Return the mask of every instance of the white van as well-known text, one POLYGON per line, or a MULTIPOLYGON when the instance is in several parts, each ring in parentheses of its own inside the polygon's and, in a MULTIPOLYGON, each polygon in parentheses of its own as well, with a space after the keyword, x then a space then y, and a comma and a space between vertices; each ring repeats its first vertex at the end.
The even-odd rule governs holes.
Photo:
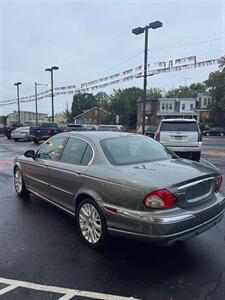
POLYGON ((194 119, 163 119, 160 124, 157 130, 154 138, 162 144, 177 154, 182 157, 189 157, 196 161, 200 160, 202 144, 202 139, 201 132, 198 125, 197 121, 194 119))

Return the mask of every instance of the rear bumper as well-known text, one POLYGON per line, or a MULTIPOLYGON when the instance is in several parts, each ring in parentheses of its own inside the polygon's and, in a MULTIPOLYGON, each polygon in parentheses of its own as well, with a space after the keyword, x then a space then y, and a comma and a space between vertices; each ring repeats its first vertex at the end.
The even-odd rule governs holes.
POLYGON ((166 235, 158 236, 154 236, 143 234, 126 231, 121 230, 113 228, 108 228, 108 231, 113 235, 127 237, 135 239, 148 241, 155 242, 161 244, 168 243, 166 244, 171 244, 178 241, 182 241, 196 236, 206 231, 217 224, 218 223, 222 220, 224 215, 224 211, 222 211, 222 212, 213 218, 197 226, 195 226, 187 230, 181 231, 177 233, 166 235))
POLYGON ((177 146, 165 146, 168 148, 172 151, 175 152, 188 152, 186 153, 191 152, 201 152, 201 146, 195 146, 197 147, 189 146, 191 147, 177 146))
POLYGON ((147 212, 133 211, 125 209, 118 209, 117 213, 105 212, 109 233, 116 235, 125 236, 137 239, 147 240, 159 243, 172 243, 179 240, 184 240, 195 236, 209 229, 222 220, 225 209, 225 197, 221 194, 213 196, 210 202, 207 206, 203 204, 189 209, 176 208, 162 212, 147 212))

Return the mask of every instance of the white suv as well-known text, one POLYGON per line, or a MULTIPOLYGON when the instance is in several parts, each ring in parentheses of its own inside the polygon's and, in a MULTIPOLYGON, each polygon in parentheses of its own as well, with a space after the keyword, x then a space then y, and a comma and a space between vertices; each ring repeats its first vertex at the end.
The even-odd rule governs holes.
POLYGON ((194 119, 165 119, 161 121, 161 122, 157 130, 154 138, 162 144, 177 154, 182 157, 186 157, 190 156, 193 160, 198 161, 200 160, 202 144, 202 139, 201 132, 198 125, 197 121, 194 119))

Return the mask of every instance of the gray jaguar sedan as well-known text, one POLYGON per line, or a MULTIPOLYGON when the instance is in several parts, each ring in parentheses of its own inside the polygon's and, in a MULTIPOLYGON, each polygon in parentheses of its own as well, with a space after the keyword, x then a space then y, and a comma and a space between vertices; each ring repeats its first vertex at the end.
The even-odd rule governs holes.
POLYGON ((94 248, 102 246, 109 234, 114 234, 161 243, 169 243, 193 237, 207 230, 219 222, 223 218, 225 207, 225 198, 220 189, 222 182, 222 177, 217 169, 195 162, 178 158, 175 154, 165 148, 159 143, 148 137, 130 133, 94 131, 90 132, 68 132, 56 135, 45 142, 36 150, 28 150, 21 156, 15 159, 14 174, 15 189, 18 195, 22 197, 30 192, 39 196, 66 212, 76 217, 77 226, 81 236, 88 245, 94 248))

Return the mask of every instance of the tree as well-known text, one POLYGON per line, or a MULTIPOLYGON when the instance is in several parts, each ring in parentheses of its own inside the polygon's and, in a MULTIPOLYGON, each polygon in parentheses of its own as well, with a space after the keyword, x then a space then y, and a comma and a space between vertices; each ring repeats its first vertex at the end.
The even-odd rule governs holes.
POLYGON ((216 117, 215 120, 215 125, 218 126, 225 126, 225 68, 222 64, 219 71, 212 72, 209 76, 205 83, 209 90, 211 94, 214 101, 213 102, 210 106, 216 117))
POLYGON ((95 97, 95 98, 97 102, 98 107, 100 107, 106 110, 108 109, 110 100, 110 96, 106 93, 104 92, 100 92, 96 94, 95 97))
POLYGON ((72 104, 71 109, 72 118, 82 113, 83 113, 84 110, 88 110, 96 106, 97 106, 98 103, 95 97, 92 93, 84 93, 80 94, 76 94, 73 96, 73 100, 72 104))
POLYGON ((158 98, 161 98, 163 94, 163 90, 158 88, 152 88, 148 90, 147 91, 147 100, 158 100, 158 98))
POLYGON ((67 106, 65 107, 65 111, 63 111, 63 115, 64 115, 66 119, 66 123, 73 123, 73 119, 72 112, 69 108, 68 106, 68 102, 67 101, 67 106))
POLYGON ((198 93, 200 92, 204 92, 206 90, 206 86, 202 83, 194 83, 189 86, 179 86, 178 88, 169 90, 166 94, 165 96, 169 98, 196 98, 198 93))
POLYGON ((131 87, 133 88, 128 88, 121 90, 122 89, 116 90, 114 90, 110 97, 109 111, 111 114, 111 119, 113 115, 114 121, 115 123, 115 116, 119 114, 119 123, 129 126, 130 128, 134 128, 136 127, 137 115, 137 99, 143 96, 143 90, 139 88, 135 87, 131 87))

